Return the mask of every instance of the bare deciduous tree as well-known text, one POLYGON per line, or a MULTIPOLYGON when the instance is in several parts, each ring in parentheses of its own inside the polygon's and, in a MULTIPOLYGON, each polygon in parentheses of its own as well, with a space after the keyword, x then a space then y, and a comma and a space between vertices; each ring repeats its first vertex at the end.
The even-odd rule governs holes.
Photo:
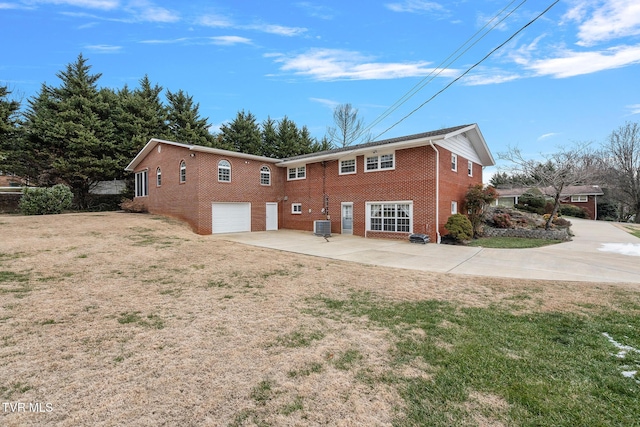
POLYGON ((511 173, 520 174, 531 178, 535 185, 548 189, 547 195, 554 199, 554 208, 545 225, 546 230, 550 228, 554 217, 559 209, 561 192, 569 186, 590 184, 595 174, 595 169, 589 166, 594 158, 589 150, 589 144, 577 144, 571 148, 562 148, 550 155, 541 155, 544 160, 525 159, 519 148, 509 147, 507 152, 499 154, 499 158, 512 162, 511 173))
POLYGON ((634 221, 640 224, 640 124, 628 122, 611 133, 606 144, 603 159, 605 172, 612 198, 623 205, 629 212, 635 216, 634 221))
POLYGON ((362 119, 358 118, 358 109, 352 107, 350 103, 337 105, 334 110, 333 115, 335 126, 327 129, 329 141, 333 144, 340 147, 345 147, 360 139, 369 140, 369 137, 362 138, 364 129, 364 123, 362 119))

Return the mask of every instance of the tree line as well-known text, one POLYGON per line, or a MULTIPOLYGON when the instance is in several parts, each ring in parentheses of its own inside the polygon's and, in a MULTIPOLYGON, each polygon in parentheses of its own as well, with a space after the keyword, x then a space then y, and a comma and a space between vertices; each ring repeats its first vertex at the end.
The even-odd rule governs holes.
POLYGON ((285 158, 330 149, 332 144, 325 138, 319 141, 312 137, 306 126, 300 127, 286 116, 278 121, 268 118, 260 124, 251 112, 240 111, 232 122, 223 125, 218 134, 211 133, 208 118, 201 116, 198 103, 194 102, 193 97, 181 90, 174 92, 152 83, 147 76, 140 79, 138 87, 131 89, 126 85, 118 90, 98 86, 102 73, 92 73, 87 59, 81 55, 56 75, 60 81, 58 86, 42 84, 37 94, 27 100, 25 109, 21 102, 11 98, 12 93, 7 86, 0 86, 0 171, 13 173, 38 186, 49 186, 60 183, 68 184, 74 192, 76 207, 86 208, 89 191, 99 181, 130 178, 124 168, 151 138, 156 138, 223 149, 276 158, 285 158), (164 90, 166 103, 160 98, 164 90))
POLYGON ((498 189, 511 186, 524 187, 533 187, 538 186, 550 188, 554 202, 554 209, 547 223, 547 228, 558 209, 561 194, 568 186, 587 185, 599 185, 606 195, 598 201, 598 217, 603 219, 640 222, 640 123, 627 122, 612 132, 600 147, 594 147, 590 144, 577 143, 570 147, 562 148, 551 154, 543 155, 543 160, 526 159, 517 147, 510 147, 507 152, 498 154, 500 158, 510 162, 511 167, 494 175, 489 183, 498 189))

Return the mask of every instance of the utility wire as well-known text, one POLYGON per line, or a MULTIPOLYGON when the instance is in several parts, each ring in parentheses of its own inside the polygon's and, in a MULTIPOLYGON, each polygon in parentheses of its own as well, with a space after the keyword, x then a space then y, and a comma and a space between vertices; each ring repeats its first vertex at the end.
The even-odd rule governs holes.
POLYGON ((492 50, 479 61, 470 67, 463 73, 452 81, 439 91, 416 108, 372 139, 375 140, 393 128, 412 115, 455 83, 491 56, 495 52, 503 47, 520 33, 549 11, 553 7, 561 0, 556 0, 542 12, 522 27, 501 44, 492 50))
POLYGON ((492 31, 525 3, 528 0, 524 0, 516 7, 496 23, 487 31, 457 56, 447 63, 448 60, 461 50, 509 8, 517 0, 513 0, 488 21, 485 25, 470 37, 466 41, 444 60, 426 76, 406 93, 390 107, 364 129, 360 132, 359 137, 369 131, 379 123, 391 114, 439 75, 492 31))

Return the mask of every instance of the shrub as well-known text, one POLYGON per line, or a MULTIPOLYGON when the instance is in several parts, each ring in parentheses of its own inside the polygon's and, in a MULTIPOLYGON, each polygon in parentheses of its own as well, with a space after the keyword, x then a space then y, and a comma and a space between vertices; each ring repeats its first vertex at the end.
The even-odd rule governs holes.
POLYGON ((559 227, 569 227, 572 225, 571 222, 561 217, 557 217, 553 219, 553 224, 559 227))
POLYGON ((495 214, 492 219, 494 224, 497 228, 512 228, 513 224, 511 220, 511 216, 507 213, 503 213, 499 214, 495 214))
POLYGON ((73 194, 70 188, 63 184, 57 184, 50 188, 32 188, 24 187, 23 194, 19 206, 21 213, 25 215, 35 215, 58 214, 71 207, 73 199, 73 194))
POLYGON ((450 216, 446 224, 445 223, 445 228, 449 231, 449 235, 458 241, 469 240, 473 235, 473 229, 472 225, 470 221, 465 215, 461 214, 455 214, 450 216))
POLYGON ((560 206, 560 211, 561 215, 564 215, 579 218, 588 218, 588 213, 584 208, 573 205, 565 204, 560 206))
POLYGON ((145 205, 141 201, 128 199, 124 198, 120 204, 121 209, 127 212, 132 213, 146 213, 147 209, 145 205))

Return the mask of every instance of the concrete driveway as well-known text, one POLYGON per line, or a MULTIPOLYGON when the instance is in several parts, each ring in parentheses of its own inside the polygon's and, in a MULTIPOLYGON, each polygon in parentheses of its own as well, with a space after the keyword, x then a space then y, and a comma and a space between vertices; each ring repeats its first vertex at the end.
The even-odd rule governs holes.
POLYGON ((571 219, 575 236, 571 242, 531 249, 498 249, 429 244, 412 244, 407 241, 397 241, 381 239, 368 239, 352 236, 335 235, 326 240, 311 233, 291 230, 213 235, 214 239, 227 240, 261 247, 359 263, 418 270, 497 277, 599 282, 625 282, 640 283, 640 256, 635 256, 603 251, 605 245, 614 243, 626 245, 640 254, 640 240, 611 223, 576 219, 571 219))

